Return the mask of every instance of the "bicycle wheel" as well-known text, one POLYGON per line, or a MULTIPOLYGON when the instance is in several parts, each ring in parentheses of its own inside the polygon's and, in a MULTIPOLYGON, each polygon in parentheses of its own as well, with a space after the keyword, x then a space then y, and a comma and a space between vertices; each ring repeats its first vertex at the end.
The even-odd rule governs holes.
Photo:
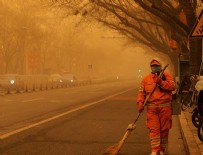
POLYGON ((200 119, 200 115, 197 109, 195 109, 192 115, 192 121, 193 125, 197 128, 199 127, 200 119))
POLYGON ((184 111, 189 107, 190 107, 191 103, 192 93, 188 93, 184 95, 183 95, 180 100, 181 104, 181 110, 184 111))
MULTIPOLYGON (((196 110, 198 111, 197 106, 197 97, 194 91, 192 94, 192 95, 190 103, 188 108, 187 109, 188 112, 193 113, 195 109, 196 110)), ((200 113, 198 112, 197 112, 198 114, 200 113)))
POLYGON ((201 139, 199 140, 203 142, 203 121, 201 119, 198 129, 198 138, 201 139))

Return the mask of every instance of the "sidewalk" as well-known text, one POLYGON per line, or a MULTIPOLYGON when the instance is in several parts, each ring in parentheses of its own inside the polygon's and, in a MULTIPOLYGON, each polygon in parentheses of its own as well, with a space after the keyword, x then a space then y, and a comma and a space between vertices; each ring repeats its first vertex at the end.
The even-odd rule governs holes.
POLYGON ((203 144, 199 139, 197 134, 197 130, 198 130, 193 124, 191 118, 192 113, 186 112, 181 112, 181 115, 179 115, 179 119, 182 131, 182 136, 183 134, 184 141, 186 145, 185 146, 189 155, 203 155, 203 144))
POLYGON ((168 150, 169 151, 165 151, 169 154, 167 155, 187 155, 185 148, 185 143, 182 135, 180 122, 179 119, 178 115, 173 115, 173 121, 172 125, 173 124, 171 129, 169 133, 168 150))

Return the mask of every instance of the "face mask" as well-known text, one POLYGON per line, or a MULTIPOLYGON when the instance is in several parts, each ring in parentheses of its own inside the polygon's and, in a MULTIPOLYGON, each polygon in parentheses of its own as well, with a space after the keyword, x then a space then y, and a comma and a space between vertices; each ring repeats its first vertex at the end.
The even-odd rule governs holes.
POLYGON ((152 73, 160 73, 161 71, 161 67, 159 66, 151 66, 152 73))

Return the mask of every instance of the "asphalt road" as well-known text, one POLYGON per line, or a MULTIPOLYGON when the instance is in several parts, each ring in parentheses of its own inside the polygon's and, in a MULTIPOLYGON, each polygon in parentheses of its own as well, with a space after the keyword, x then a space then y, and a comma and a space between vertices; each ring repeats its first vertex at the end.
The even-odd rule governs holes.
MULTIPOLYGON (((93 86, 87 86, 79 88, 61 89, 51 91, 7 96, 1 97, 1 115, 0 119, 1 123, 0 146, 0 155, 101 155, 108 147, 117 143, 122 137, 128 124, 134 120, 137 115, 137 107, 135 103, 137 95, 137 87, 138 85, 132 82, 126 83, 117 83, 93 86)), ((145 123, 146 117, 145 113, 143 113, 137 123, 137 127, 128 138, 120 153, 128 155, 148 155, 150 152, 150 148, 148 134, 145 123)))

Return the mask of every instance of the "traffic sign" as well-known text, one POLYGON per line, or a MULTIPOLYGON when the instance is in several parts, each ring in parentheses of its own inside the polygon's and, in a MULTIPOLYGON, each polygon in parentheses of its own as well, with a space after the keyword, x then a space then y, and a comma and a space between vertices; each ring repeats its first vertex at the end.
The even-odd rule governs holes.
POLYGON ((92 69, 93 68, 92 64, 89 64, 88 67, 88 69, 92 69))
POLYGON ((203 35, 203 10, 202 10, 193 28, 191 32, 190 33, 189 37, 201 37, 202 39, 203 35))

